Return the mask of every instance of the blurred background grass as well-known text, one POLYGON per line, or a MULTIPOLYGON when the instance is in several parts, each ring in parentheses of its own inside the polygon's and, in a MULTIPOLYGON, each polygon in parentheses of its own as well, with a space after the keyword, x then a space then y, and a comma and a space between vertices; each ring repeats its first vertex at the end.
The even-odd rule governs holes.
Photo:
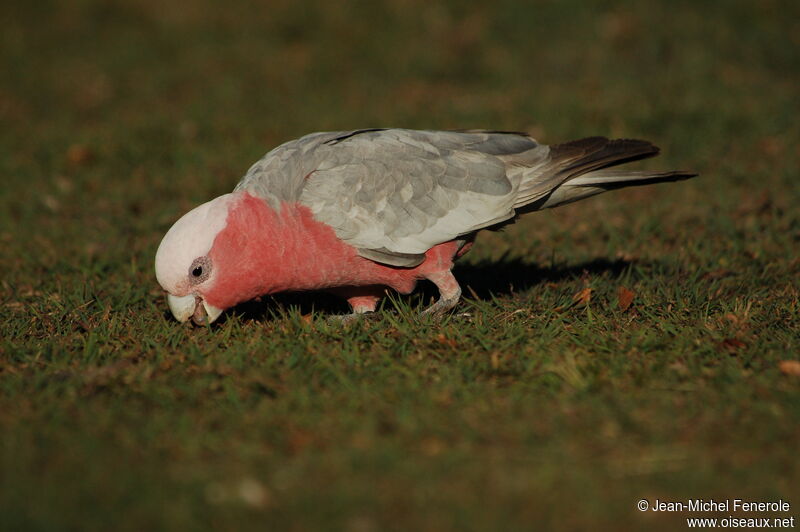
POLYGON ((791 1, 667 2, 438 2, 399 0, 368 2, 40 1, 0 5, 0 252, 3 316, 0 349, 0 525, 5 529, 393 529, 664 528, 683 526, 675 515, 641 515, 633 508, 638 498, 783 497, 800 506, 796 445, 800 434, 800 380, 780 361, 798 359, 798 314, 800 9, 791 1), (189 330, 169 321, 151 268, 155 247, 172 222, 188 208, 230 190, 251 162, 279 143, 313 131, 379 126, 526 130, 548 144, 594 134, 644 138, 662 146, 663 155, 648 167, 693 169, 703 176, 690 182, 617 193, 525 219, 504 233, 483 235, 459 274, 478 296, 463 305, 472 315, 437 326, 413 320, 414 298, 384 305, 387 318, 340 332, 326 327, 324 319, 303 317, 304 305, 234 313, 217 328, 189 330), (586 287, 594 288, 591 305, 571 307, 571 296, 586 287), (636 293, 631 311, 616 304, 620 285, 636 293))

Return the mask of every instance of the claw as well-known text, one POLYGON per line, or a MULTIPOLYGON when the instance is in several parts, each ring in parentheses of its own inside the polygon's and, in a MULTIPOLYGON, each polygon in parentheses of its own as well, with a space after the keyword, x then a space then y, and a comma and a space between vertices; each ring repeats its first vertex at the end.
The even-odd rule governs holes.
POLYGON ((428 279, 436 285, 440 293, 440 298, 430 306, 421 312, 421 316, 430 316, 439 319, 448 311, 454 308, 460 300, 461 293, 461 289, 450 270, 445 270, 428 275, 428 279))
POLYGON ((420 313, 421 316, 429 316, 438 319, 444 316, 445 313, 455 307, 461 297, 453 297, 447 299, 441 298, 420 313))
POLYGON ((374 312, 365 312, 361 313, 352 313, 340 315, 333 315, 328 318, 328 323, 334 325, 338 324, 341 325, 349 325, 362 320, 376 319, 378 315, 374 312))

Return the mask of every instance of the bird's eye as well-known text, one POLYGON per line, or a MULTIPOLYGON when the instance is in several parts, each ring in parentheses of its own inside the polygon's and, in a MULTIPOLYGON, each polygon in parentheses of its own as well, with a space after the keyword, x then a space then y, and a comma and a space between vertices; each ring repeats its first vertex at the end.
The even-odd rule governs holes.
POLYGON ((194 260, 189 269, 189 279, 192 284, 199 284, 209 278, 212 268, 211 260, 207 255, 194 260))

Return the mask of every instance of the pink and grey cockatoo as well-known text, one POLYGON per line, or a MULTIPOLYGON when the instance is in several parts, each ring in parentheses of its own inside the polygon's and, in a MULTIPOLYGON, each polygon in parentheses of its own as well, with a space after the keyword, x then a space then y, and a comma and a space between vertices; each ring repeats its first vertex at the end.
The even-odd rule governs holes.
POLYGON ((366 129, 353 131, 314 133, 286 143, 269 152, 249 169, 234 191, 199 206, 180 218, 165 235, 155 256, 156 278, 167 294, 170 309, 179 322, 212 323, 225 309, 259 296, 284 291, 327 290, 347 299, 354 316, 373 311, 387 288, 409 294, 420 279, 433 281, 441 297, 423 313, 438 315, 456 306, 462 291, 451 271, 455 259, 466 252, 481 229, 495 229, 511 223, 521 214, 562 205, 617 188, 686 179, 697 174, 686 172, 618 171, 616 165, 657 155, 659 149, 646 141, 593 137, 551 146, 540 144, 526 134, 494 131, 422 131, 399 129, 366 129))

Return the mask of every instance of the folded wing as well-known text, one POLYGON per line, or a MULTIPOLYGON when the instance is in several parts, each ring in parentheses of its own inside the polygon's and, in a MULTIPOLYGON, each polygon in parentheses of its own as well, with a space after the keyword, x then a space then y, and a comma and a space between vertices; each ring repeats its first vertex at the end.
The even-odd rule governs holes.
POLYGON ((415 131, 394 129, 353 132, 329 140, 317 150, 326 154, 317 167, 308 177, 300 195, 300 202, 310 208, 317 219, 332 226, 339 237, 356 247, 363 257, 396 266, 414 266, 424 260, 424 253, 433 246, 512 218, 519 179, 510 179, 502 156, 533 150, 539 145, 528 136, 508 133, 415 131))

